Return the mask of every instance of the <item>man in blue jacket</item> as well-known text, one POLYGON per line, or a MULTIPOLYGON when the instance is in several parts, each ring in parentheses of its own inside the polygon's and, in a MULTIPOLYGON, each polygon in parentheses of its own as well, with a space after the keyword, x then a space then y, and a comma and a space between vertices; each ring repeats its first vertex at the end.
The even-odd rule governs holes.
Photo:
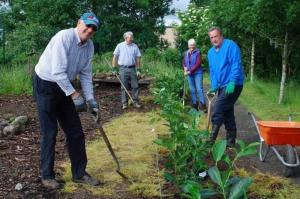
POLYGON ((240 49, 234 41, 228 39, 224 39, 221 32, 220 28, 216 27, 212 27, 208 32, 209 37, 211 42, 213 46, 208 52, 208 58, 210 71, 211 87, 208 93, 217 93, 217 98, 212 116, 212 131, 210 135, 210 143, 214 143, 216 139, 221 125, 224 123, 227 134, 226 138, 228 147, 233 147, 235 144, 236 135, 237 131, 236 126, 234 112, 234 105, 241 93, 243 87, 244 75, 243 66, 242 66, 240 49))

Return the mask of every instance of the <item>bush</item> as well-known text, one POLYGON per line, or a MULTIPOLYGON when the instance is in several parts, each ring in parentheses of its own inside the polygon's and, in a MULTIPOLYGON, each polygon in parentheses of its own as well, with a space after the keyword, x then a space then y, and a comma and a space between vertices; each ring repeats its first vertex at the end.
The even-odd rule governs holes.
POLYGON ((165 62, 169 65, 177 66, 181 65, 181 61, 182 57, 180 53, 177 49, 170 48, 166 49, 166 50, 162 52, 162 57, 165 62))
POLYGON ((161 57, 161 52, 155 48, 150 48, 146 49, 144 54, 143 57, 145 60, 150 61, 160 61, 161 57))

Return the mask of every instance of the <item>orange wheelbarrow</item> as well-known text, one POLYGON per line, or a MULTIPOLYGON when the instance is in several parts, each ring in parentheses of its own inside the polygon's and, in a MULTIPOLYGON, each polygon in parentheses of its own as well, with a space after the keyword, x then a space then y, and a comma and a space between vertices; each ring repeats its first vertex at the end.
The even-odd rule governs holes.
POLYGON ((260 143, 259 156, 261 161, 264 161, 270 149, 272 149, 278 158, 286 167, 284 174, 287 178, 293 175, 293 168, 299 165, 299 159, 297 153, 296 146, 300 146, 300 122, 291 122, 291 116, 289 117, 289 121, 257 121, 253 113, 248 112, 249 115, 255 123, 256 129, 259 135, 260 139, 260 143), (280 153, 275 146, 282 146, 286 145, 287 148, 285 158, 280 153))

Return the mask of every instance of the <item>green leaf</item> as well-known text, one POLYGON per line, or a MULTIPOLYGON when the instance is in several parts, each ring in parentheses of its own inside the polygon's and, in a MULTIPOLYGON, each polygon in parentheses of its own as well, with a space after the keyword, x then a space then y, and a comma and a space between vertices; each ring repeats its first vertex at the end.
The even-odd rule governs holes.
POLYGON ((163 140, 159 138, 156 139, 152 141, 155 142, 153 143, 160 145, 164 146, 163 145, 163 140))
POLYGON ((221 174, 221 178, 224 185, 226 187, 228 182, 227 179, 229 179, 230 173, 231 175, 231 171, 232 170, 228 169, 227 170, 222 172, 221 174))
POLYGON ((236 199, 240 198, 243 194, 243 193, 247 191, 252 182, 252 179, 248 177, 249 178, 245 178, 241 180, 232 187, 230 191, 229 198, 230 199, 236 199))
POLYGON ((233 163, 232 162, 228 155, 224 155, 222 158, 222 160, 224 160, 229 166, 233 163))
POLYGON ((247 146, 237 154, 237 158, 238 158, 250 155, 257 153, 257 146, 260 144, 256 142, 254 143, 252 143, 247 146))
POLYGON ((175 182, 175 177, 170 173, 165 172, 164 174, 164 178, 168 181, 171 182, 175 182))
POLYGON ((244 149, 246 145, 245 144, 242 140, 237 140, 237 142, 241 149, 244 149))
POLYGON ((241 177, 237 176, 233 176, 233 177, 229 179, 226 185, 226 187, 229 187, 237 183, 241 180, 241 177))
POLYGON ((192 181, 188 180, 190 181, 186 181, 182 189, 184 192, 188 194, 189 198, 194 199, 201 199, 200 190, 200 185, 196 182, 192 181))
POLYGON ((208 173, 213 182, 214 182, 220 186, 222 187, 223 185, 221 177, 220 172, 216 166, 212 167, 208 170, 208 173))
POLYGON ((174 147, 174 140, 170 138, 166 138, 162 139, 158 138, 153 141, 154 143, 165 147, 169 149, 170 150, 172 150, 174 147))
POLYGON ((202 189, 200 192, 201 197, 204 198, 212 198, 212 196, 214 196, 218 194, 219 193, 211 189, 202 189))
POLYGON ((222 141, 218 141, 213 145, 212 150, 213 157, 216 162, 220 161, 225 152, 226 148, 226 142, 227 144, 226 140, 220 140, 222 141))

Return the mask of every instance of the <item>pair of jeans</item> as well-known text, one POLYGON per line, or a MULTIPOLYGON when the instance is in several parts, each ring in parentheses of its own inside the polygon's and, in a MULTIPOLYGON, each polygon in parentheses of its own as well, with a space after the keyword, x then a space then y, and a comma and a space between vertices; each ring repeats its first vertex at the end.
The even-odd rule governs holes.
POLYGON ((34 96, 37 104, 38 113, 40 125, 40 143, 41 149, 40 153, 41 159, 41 175, 43 179, 54 179, 55 177, 54 169, 55 151, 56 138, 58 130, 58 122, 66 135, 66 139, 69 155, 71 162, 71 169, 73 178, 81 178, 85 173, 87 163, 87 159, 85 147, 85 140, 79 116, 76 111, 75 106, 70 96, 66 96, 65 94, 57 84, 53 82, 42 80, 35 73, 33 81, 34 96))
MULTIPOLYGON (((138 79, 135 66, 130 68, 121 66, 120 66, 119 70, 120 78, 127 90, 129 90, 129 82, 131 83, 132 95, 133 100, 134 102, 138 102, 139 100, 139 90, 138 79)), ((128 97, 126 92, 122 85, 121 87, 121 98, 122 104, 127 104, 128 102, 128 97)))
POLYGON ((234 132, 236 131, 236 127, 234 111, 234 105, 240 95, 242 91, 243 87, 242 85, 236 85, 233 93, 229 95, 225 94, 226 87, 224 87, 218 90, 218 95, 215 103, 211 121, 212 121, 212 124, 219 126, 220 126, 224 123, 226 131, 229 132, 234 132))
POLYGON ((198 72, 190 75, 188 75, 188 79, 190 91, 191 96, 192 100, 192 104, 197 104, 197 101, 202 104, 205 104, 205 100, 203 90, 203 72, 198 72))

